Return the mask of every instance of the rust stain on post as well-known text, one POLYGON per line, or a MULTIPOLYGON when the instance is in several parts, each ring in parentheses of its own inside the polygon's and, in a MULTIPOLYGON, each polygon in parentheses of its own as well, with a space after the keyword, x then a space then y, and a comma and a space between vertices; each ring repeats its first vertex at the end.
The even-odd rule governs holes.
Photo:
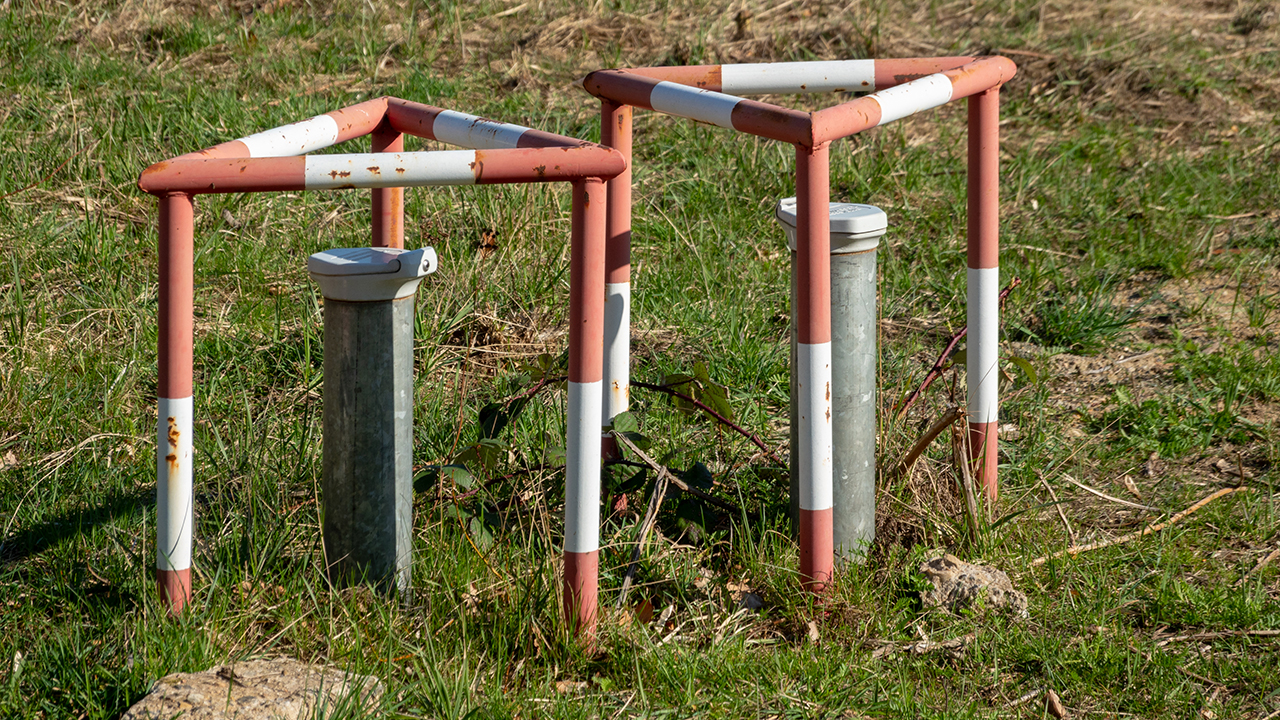
POLYGON ((177 426, 177 422, 175 417, 171 416, 166 419, 168 424, 167 439, 171 451, 165 457, 169 467, 171 477, 175 477, 179 469, 179 460, 177 452, 181 434, 177 426))
POLYGON ((380 170, 380 166, 370 166, 366 168, 372 174, 380 176, 381 174, 380 170))

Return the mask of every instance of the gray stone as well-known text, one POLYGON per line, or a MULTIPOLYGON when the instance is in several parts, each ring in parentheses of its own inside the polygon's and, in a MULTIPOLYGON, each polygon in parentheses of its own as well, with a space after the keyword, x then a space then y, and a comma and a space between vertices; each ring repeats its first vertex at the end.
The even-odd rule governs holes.
POLYGON ((332 668, 310 665, 288 658, 278 658, 221 665, 196 673, 175 673, 159 679, 150 693, 121 716, 123 720, 271 720, 301 720, 324 716, 338 709, 376 711, 384 688, 376 677, 351 674, 332 668))
POLYGON ((924 562, 919 569, 931 583, 932 589, 921 592, 921 600, 926 607, 940 606, 955 613, 980 603, 983 607, 1006 611, 1023 618, 1028 616, 1027 599, 1024 594, 1014 589, 1006 573, 990 566, 967 563, 949 554, 924 562))

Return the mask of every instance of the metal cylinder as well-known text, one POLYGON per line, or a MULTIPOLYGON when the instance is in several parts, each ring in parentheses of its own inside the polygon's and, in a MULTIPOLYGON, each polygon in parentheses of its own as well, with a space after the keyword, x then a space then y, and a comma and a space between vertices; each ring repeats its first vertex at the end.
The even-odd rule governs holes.
POLYGON ((389 248, 358 248, 318 252, 309 259, 309 269, 324 293, 323 541, 330 580, 341 586, 368 581, 388 590, 404 591, 410 587, 412 549, 412 457, 414 292, 424 276, 435 269, 435 253, 429 248, 410 252, 389 248))
MULTIPOLYGON (((833 544, 838 562, 863 562, 875 536, 877 315, 877 247, 888 223, 885 213, 874 206, 845 203, 830 203, 831 265, 831 387, 833 459, 833 544)), ((793 299, 798 289, 795 261, 795 200, 790 198, 780 201, 775 215, 787 232, 793 255, 791 282, 793 299)), ((796 336, 793 329, 792 342, 791 446, 798 444, 798 415, 795 391, 796 336)), ((799 513, 799 465, 792 459, 790 471, 790 505, 793 524, 799 513)), ((792 321, 794 329, 796 318, 795 305, 792 301, 792 321)))

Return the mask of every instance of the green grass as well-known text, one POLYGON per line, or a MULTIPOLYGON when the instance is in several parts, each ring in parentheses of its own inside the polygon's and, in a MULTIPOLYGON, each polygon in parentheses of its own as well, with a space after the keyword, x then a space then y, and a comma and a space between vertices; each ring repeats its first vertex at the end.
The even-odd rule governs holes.
MULTIPOLYGON (((751 3, 749 34, 736 40, 738 6, 646 0, 603 3, 589 13, 570 3, 240 3, 205 7, 157 2, 57 4, 12 0, 0 8, 0 716, 29 718, 116 718, 161 676, 255 656, 286 655, 377 675, 387 687, 384 717, 1043 717, 1043 700, 1013 701, 1046 686, 1080 717, 1264 717, 1280 708, 1280 658, 1274 638, 1245 632, 1280 629, 1280 562, 1256 568, 1280 539, 1275 490, 1277 235, 1276 28, 1252 21, 1254 5, 1194 14, 1009 0, 956 4, 751 3), (318 500, 323 340, 320 301, 303 268, 309 252, 368 242, 365 192, 203 196, 196 211, 196 603, 178 620, 167 618, 153 591, 156 203, 133 186, 148 163, 386 93, 590 139, 598 136, 596 104, 569 84, 585 71, 610 65, 982 53, 1004 48, 1021 68, 1002 94, 1002 279, 1022 278, 1004 309, 1006 336, 1028 365, 1007 364, 1001 423, 1017 428, 1002 445, 1002 501, 976 542, 967 539, 949 448, 936 442, 910 476, 882 482, 880 540, 867 564, 847 569, 822 603, 798 592, 784 471, 737 435, 648 391, 633 389, 633 410, 654 457, 743 509, 738 517, 685 498, 667 500, 629 598, 653 606, 653 622, 607 612, 599 653, 587 654, 570 638, 558 612, 565 393, 553 382, 498 431, 483 432, 480 413, 560 369, 567 338, 568 191, 560 186, 421 189, 407 192, 408 244, 435 246, 442 268, 419 291, 415 354, 415 595, 395 600, 324 581, 318 500), (919 563, 943 549, 1004 568, 1029 598, 1030 618, 930 612, 919 605, 919 563), (1064 518, 1080 543, 1118 536, 1159 518, 1079 491, 1062 473, 1122 499, 1176 511, 1235 479, 1217 461, 1244 470, 1252 490, 1217 501, 1161 534, 1033 567, 1029 562, 1067 546, 1064 518), (973 635, 961 650, 872 656, 874 648, 973 635), (1119 361, 1151 351, 1161 361, 1126 376, 1119 361), (743 588, 762 599, 761 612, 736 611, 743 588), (499 248, 487 257, 476 248, 483 231, 499 248)), ((779 448, 787 439, 789 260, 771 205, 794 192, 793 148, 651 114, 636 114, 633 375, 646 383, 705 367, 742 426, 779 448)), ((964 324, 965 137, 959 104, 832 146, 832 198, 881 205, 892 225, 881 249, 881 462, 892 464, 949 404, 963 402, 962 366, 948 370, 903 420, 890 407, 918 384, 951 333, 964 324)), ((602 602, 615 603, 653 475, 612 466, 602 529, 602 602)), ((777 98, 808 109, 832 98, 777 98)))

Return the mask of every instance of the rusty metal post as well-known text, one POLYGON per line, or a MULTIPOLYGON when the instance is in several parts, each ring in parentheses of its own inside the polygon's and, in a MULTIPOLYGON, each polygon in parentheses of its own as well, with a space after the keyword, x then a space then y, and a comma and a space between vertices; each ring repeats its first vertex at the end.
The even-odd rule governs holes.
POLYGON ((168 193, 160 197, 159 253, 158 354, 157 535, 156 579, 160 595, 172 614, 178 614, 191 600, 191 551, 194 521, 192 495, 193 463, 193 322, 194 202, 192 196, 184 193, 168 193))
MULTIPOLYGON (((372 246, 378 247, 404 248, 404 225, 403 221, 404 187, 388 187, 371 189, 372 246)), ((404 149, 404 135, 392 129, 386 119, 371 134, 372 152, 402 153, 404 149)))
POLYGON ((971 96, 968 101, 968 169, 967 314, 968 330, 966 371, 968 392, 968 435, 971 459, 988 501, 993 504, 998 498, 998 465, 997 430, 998 424, 999 282, 998 249, 999 225, 999 86, 971 96))
POLYGON ((386 589, 406 590, 410 585, 412 534, 412 457, 414 293, 424 276, 435 271, 436 257, 432 247, 411 251, 389 248, 346 248, 314 253, 307 265, 324 296, 323 538, 330 579, 339 585, 370 581, 386 589))

